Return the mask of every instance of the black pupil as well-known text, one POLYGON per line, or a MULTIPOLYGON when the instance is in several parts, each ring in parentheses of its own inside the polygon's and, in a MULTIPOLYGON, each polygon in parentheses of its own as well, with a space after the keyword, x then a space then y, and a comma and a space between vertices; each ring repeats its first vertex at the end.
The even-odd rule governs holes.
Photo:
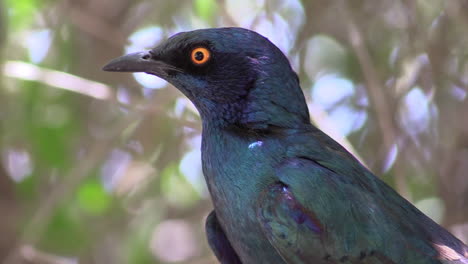
POLYGON ((204 59, 204 55, 203 52, 199 51, 198 50, 195 54, 195 60, 200 61, 202 61, 204 59))

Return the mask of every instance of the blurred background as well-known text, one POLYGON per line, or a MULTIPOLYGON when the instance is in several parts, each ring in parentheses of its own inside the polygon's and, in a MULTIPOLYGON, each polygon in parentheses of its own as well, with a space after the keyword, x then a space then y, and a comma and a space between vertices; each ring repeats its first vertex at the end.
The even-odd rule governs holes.
POLYGON ((0 108, 0 263, 19 263, 71 264, 76 263, 217 263, 208 248, 204 233, 204 220, 212 207, 201 170, 200 157, 200 119, 194 107, 177 90, 158 78, 143 74, 122 74, 102 72, 101 67, 110 59, 130 52, 151 48, 176 32, 208 27, 239 26, 255 30, 269 38, 287 55, 300 77, 314 123, 344 145, 374 172, 419 208, 464 241, 468 241, 468 0, 409 0, 387 1, 359 0, 193 0, 0 0, 0 108))

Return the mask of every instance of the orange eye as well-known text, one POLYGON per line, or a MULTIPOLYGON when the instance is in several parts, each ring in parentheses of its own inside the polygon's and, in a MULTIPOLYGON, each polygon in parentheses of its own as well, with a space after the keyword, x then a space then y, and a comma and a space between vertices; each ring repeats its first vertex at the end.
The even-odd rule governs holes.
POLYGON ((196 65, 202 65, 204 64, 210 59, 211 53, 207 48, 202 47, 198 47, 198 48, 193 49, 191 53, 191 58, 192 62, 196 65))

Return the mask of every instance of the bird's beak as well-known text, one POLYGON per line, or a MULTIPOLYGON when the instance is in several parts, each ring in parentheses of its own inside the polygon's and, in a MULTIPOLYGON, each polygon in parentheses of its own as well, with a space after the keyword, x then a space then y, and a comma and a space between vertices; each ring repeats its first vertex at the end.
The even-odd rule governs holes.
POLYGON ((161 61, 153 59, 153 58, 150 52, 145 51, 143 52, 139 52, 133 53, 116 58, 112 60, 101 69, 105 71, 118 72, 144 72, 148 73, 153 74, 160 77, 166 77, 169 70, 177 70, 172 66, 167 64, 161 61))

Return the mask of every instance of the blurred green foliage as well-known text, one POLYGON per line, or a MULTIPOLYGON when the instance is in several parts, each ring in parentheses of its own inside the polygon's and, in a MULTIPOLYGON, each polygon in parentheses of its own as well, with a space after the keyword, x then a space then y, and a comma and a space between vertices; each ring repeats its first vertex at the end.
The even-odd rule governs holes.
POLYGON ((9 11, 9 16, 10 24, 13 30, 20 30, 31 25, 34 20, 33 19, 36 12, 40 7, 40 1, 34 0, 21 0, 17 1, 13 0, 6 0, 6 4, 9 8, 8 13, 9 11))
POLYGON ((88 180, 88 182, 82 184, 78 190, 77 197, 77 201, 80 209, 92 215, 99 215, 105 213, 109 208, 112 201, 110 196, 104 189, 102 184, 94 178, 92 180, 88 180))
POLYGON ((214 0, 196 0, 195 2, 195 6, 196 14, 205 21, 212 22, 215 16, 216 16, 217 8, 217 2, 214 0))
POLYGON ((395 2, 299 0, 276 1, 220 0, 167 1, 161 0, 6 0, 0 4, 0 47, 4 45, 3 72, 0 82, 0 184, 0 262, 8 263, 216 263, 207 245, 204 234, 204 218, 212 208, 201 171, 199 152, 201 128, 199 117, 191 103, 175 89, 151 76, 105 73, 99 69, 108 60, 137 48, 148 48, 177 32, 203 27, 240 26, 251 28, 268 37, 286 53, 299 76, 309 104, 313 121, 354 153, 372 170, 437 221, 466 241, 468 234, 468 183, 466 171, 468 164, 468 123, 466 118, 468 85, 468 21, 466 17, 468 6, 464 0, 399 1, 395 2))

